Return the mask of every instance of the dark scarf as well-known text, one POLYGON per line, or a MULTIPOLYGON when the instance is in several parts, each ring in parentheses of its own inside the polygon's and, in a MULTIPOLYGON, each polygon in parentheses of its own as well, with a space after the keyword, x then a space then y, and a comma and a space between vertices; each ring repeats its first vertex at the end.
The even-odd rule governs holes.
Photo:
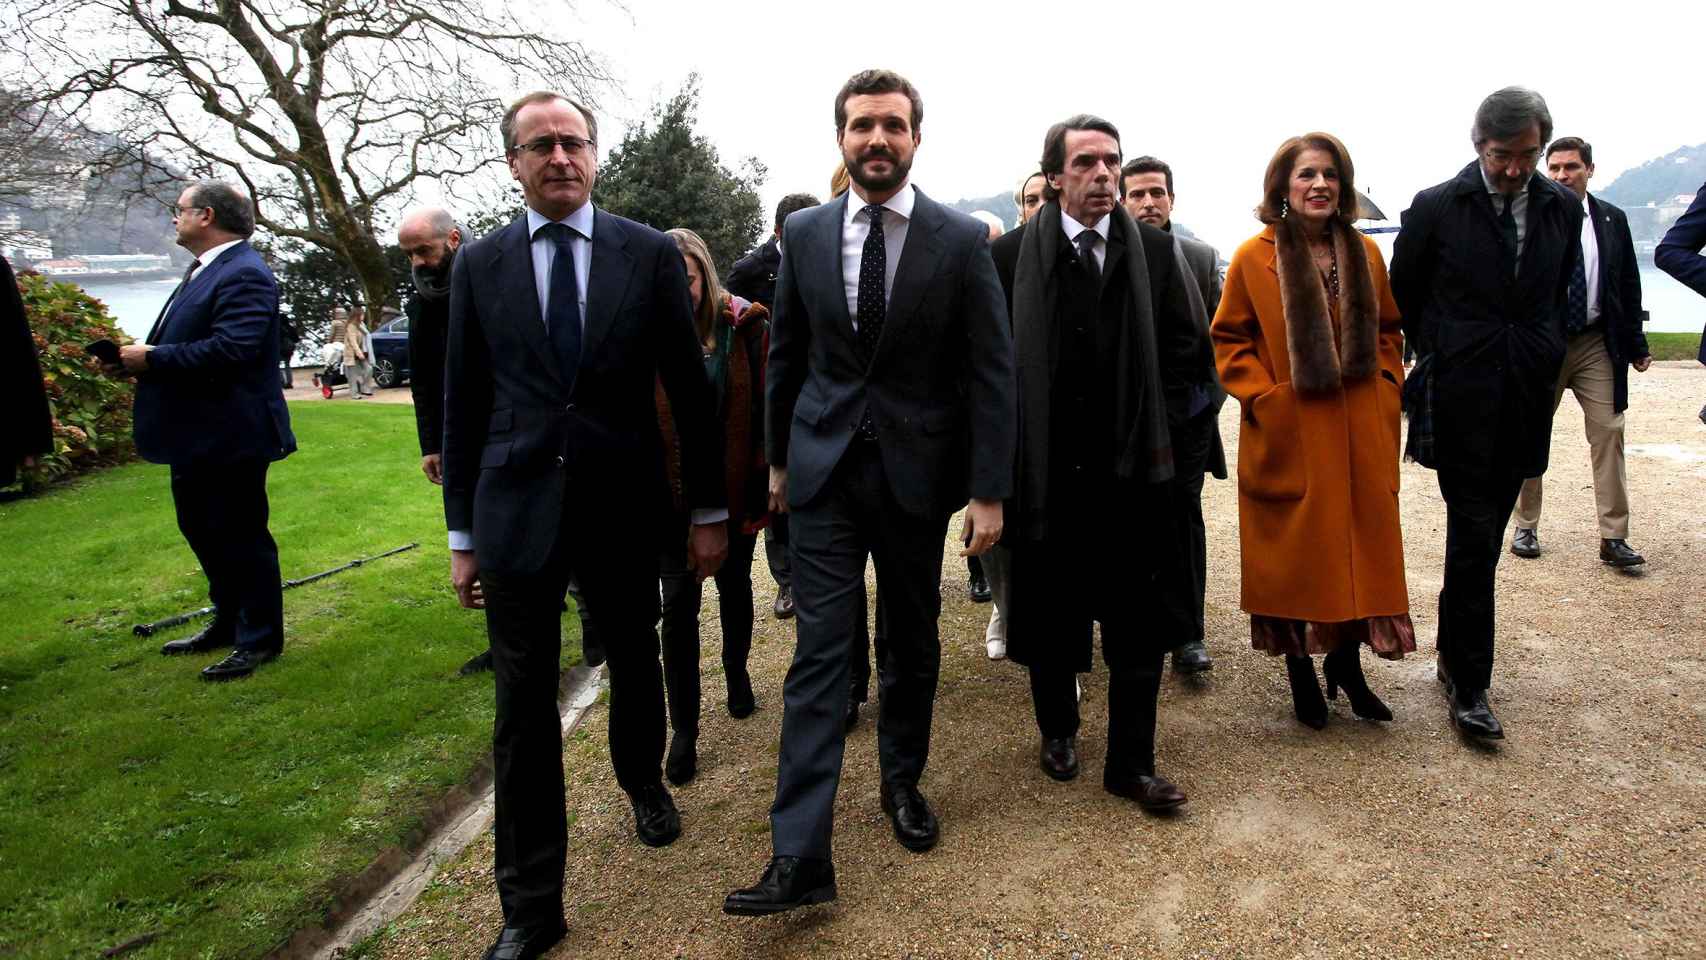
POLYGON ((1337 392, 1343 381, 1372 377, 1378 370, 1378 307, 1365 247, 1360 234, 1336 217, 1329 223, 1340 276, 1337 325, 1328 306, 1326 289, 1297 218, 1288 217, 1275 224, 1276 261, 1293 386, 1301 395, 1337 392))
MULTIPOLYGON (((1062 277, 1055 276, 1066 243, 1058 202, 1052 201, 1040 209, 1024 233, 1015 270, 1012 315, 1019 400, 1019 449, 1012 521, 1025 539, 1040 540, 1048 535, 1048 468, 1051 388, 1059 349, 1058 332, 1062 277)), ((1172 478, 1174 465, 1158 360, 1158 351, 1146 258, 1138 231, 1127 213, 1116 205, 1110 236, 1124 244, 1127 313, 1115 346, 1118 374, 1112 419, 1116 477, 1122 479, 1155 484, 1172 478)))
MULTIPOLYGON (((414 286, 418 294, 426 301, 439 301, 447 299, 450 293, 450 280, 455 257, 461 247, 449 250, 442 265, 437 270, 414 266, 411 271, 414 286)), ((463 230, 463 237, 468 236, 463 230)))

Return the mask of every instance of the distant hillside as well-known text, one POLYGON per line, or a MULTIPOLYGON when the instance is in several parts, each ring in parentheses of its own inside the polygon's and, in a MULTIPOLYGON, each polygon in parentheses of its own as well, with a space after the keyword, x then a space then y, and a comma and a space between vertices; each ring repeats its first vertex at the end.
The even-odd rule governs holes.
POLYGON ((1625 209, 1629 216, 1631 232, 1635 240, 1657 240, 1679 211, 1663 209, 1678 196, 1695 194, 1706 181, 1706 143, 1682 148, 1626 171, 1602 190, 1593 191, 1599 196, 1625 209))
POLYGON ((1004 225, 1010 229, 1018 220, 1018 209, 1013 201, 1011 191, 989 197, 965 199, 946 204, 952 208, 967 213, 984 210, 994 214, 999 217, 1004 225))

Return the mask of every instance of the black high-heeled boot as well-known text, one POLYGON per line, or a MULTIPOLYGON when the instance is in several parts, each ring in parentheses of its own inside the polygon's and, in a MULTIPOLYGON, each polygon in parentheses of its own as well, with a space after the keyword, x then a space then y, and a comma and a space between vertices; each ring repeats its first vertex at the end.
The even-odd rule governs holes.
POLYGON ((1323 660, 1323 671, 1326 683, 1327 698, 1336 698, 1338 688, 1343 688, 1356 716, 1367 720, 1388 721, 1393 719, 1392 713, 1368 686, 1360 664, 1360 642, 1345 642, 1328 654, 1323 660))
POLYGON ((1317 730, 1323 729, 1327 722, 1327 708, 1315 672, 1312 659, 1308 656, 1286 655, 1286 666, 1297 720, 1307 726, 1317 730))

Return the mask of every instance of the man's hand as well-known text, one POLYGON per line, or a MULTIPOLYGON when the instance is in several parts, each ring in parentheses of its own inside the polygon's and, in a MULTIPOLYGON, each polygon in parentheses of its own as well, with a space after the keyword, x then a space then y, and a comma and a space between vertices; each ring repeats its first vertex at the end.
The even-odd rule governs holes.
POLYGON ((1001 500, 973 499, 968 506, 960 538, 967 546, 960 553, 960 557, 981 556, 1000 539, 1003 531, 1003 506, 1001 500))
POLYGON ((421 468, 426 477, 434 484, 439 485, 443 484, 441 454, 429 454, 422 457, 421 468))
POLYGON ((1637 372, 1644 373, 1648 370, 1652 362, 1652 357, 1648 355, 1632 361, 1632 365, 1637 372))
POLYGON ((727 521, 691 526, 687 543, 688 562, 701 582, 713 576, 722 565, 727 555, 727 521))
POLYGON ((120 362, 125 372, 133 374, 142 372, 148 369, 147 354, 155 347, 147 344, 129 344, 119 348, 120 362))
POLYGON ((479 609, 485 606, 482 589, 478 577, 478 568, 473 550, 451 550, 451 582, 461 605, 466 608, 479 609))
POLYGON ((768 501, 769 509, 772 513, 784 514, 788 512, 787 499, 787 468, 770 465, 769 470, 768 501))

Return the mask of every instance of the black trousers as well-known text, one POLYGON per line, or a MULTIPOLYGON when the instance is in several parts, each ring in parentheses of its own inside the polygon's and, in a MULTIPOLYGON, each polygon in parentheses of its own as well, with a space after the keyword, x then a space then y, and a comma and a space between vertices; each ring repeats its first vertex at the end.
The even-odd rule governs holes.
POLYGON ((659 783, 665 744, 664 695, 656 624, 659 610, 656 539, 634 536, 632 530, 586 530, 584 512, 564 510, 564 527, 544 567, 527 573, 481 570, 496 686, 496 714, 494 726, 495 876, 507 926, 551 925, 561 920, 566 841, 566 820, 558 692, 563 601, 571 575, 597 614, 599 635, 605 647, 609 682, 609 750, 619 786, 630 794, 659 783))
MULTIPOLYGON (((1109 778, 1127 778, 1138 775, 1155 775, 1154 747, 1157 706, 1163 662, 1161 649, 1146 650, 1136 663, 1111 664, 1108 691, 1108 730, 1104 775, 1109 778)), ((1031 691, 1039 730, 1044 738, 1055 739, 1076 736, 1080 726, 1076 678, 1074 671, 1045 668, 1030 670, 1031 691)), ((1104 625, 1104 644, 1131 642, 1108 634, 1104 625)))
POLYGON ((1166 505, 1159 518, 1165 538, 1159 547, 1158 590, 1157 595, 1165 647, 1174 648, 1204 640, 1204 608, 1206 592, 1206 531, 1202 508, 1204 473, 1212 442, 1215 413, 1211 407, 1172 430, 1176 474, 1165 486, 1166 505))
POLYGON ((785 682, 777 793, 771 812, 774 853, 783 856, 830 858, 833 811, 843 758, 853 633, 859 620, 866 557, 873 558, 883 607, 880 619, 885 642, 879 672, 882 708, 877 728, 881 774, 886 782, 917 783, 926 765, 939 664, 940 575, 948 516, 916 517, 904 512, 891 496, 876 442, 854 440, 820 495, 792 512, 793 570, 797 631, 796 653, 785 682))
MULTIPOLYGON (((690 567, 686 555, 686 527, 679 536, 666 543, 658 559, 662 608, 661 647, 670 725, 676 735, 694 739, 698 734, 701 700, 699 615, 704 587, 690 567)), ((714 577, 718 592, 719 615, 722 632, 722 661, 726 677, 746 674, 753 633, 753 591, 750 577, 757 535, 740 532, 730 524, 727 558, 714 577)))
POLYGON ((282 588, 276 543, 268 531, 269 505, 265 486, 269 460, 249 459, 229 463, 171 467, 171 485, 178 526, 208 579, 210 599, 216 611, 212 629, 230 637, 238 649, 278 651, 283 643, 282 588))
POLYGON ((1445 571, 1439 599, 1438 656, 1460 690, 1485 690, 1490 684, 1494 658, 1495 610, 1495 570, 1503 553, 1505 531, 1524 479, 1520 474, 1502 467, 1441 467, 1437 472, 1441 493, 1446 505, 1445 571))
POLYGON ((857 601, 857 625, 851 637, 849 695, 853 701, 862 704, 868 702, 874 657, 880 683, 881 668, 886 648, 884 637, 882 592, 878 589, 876 599, 875 630, 871 629, 870 616, 866 601, 865 585, 861 573, 857 601))
POLYGON ((779 589, 788 589, 791 583, 790 562, 790 546, 788 513, 773 513, 765 530, 765 547, 767 564, 773 579, 779 589))

